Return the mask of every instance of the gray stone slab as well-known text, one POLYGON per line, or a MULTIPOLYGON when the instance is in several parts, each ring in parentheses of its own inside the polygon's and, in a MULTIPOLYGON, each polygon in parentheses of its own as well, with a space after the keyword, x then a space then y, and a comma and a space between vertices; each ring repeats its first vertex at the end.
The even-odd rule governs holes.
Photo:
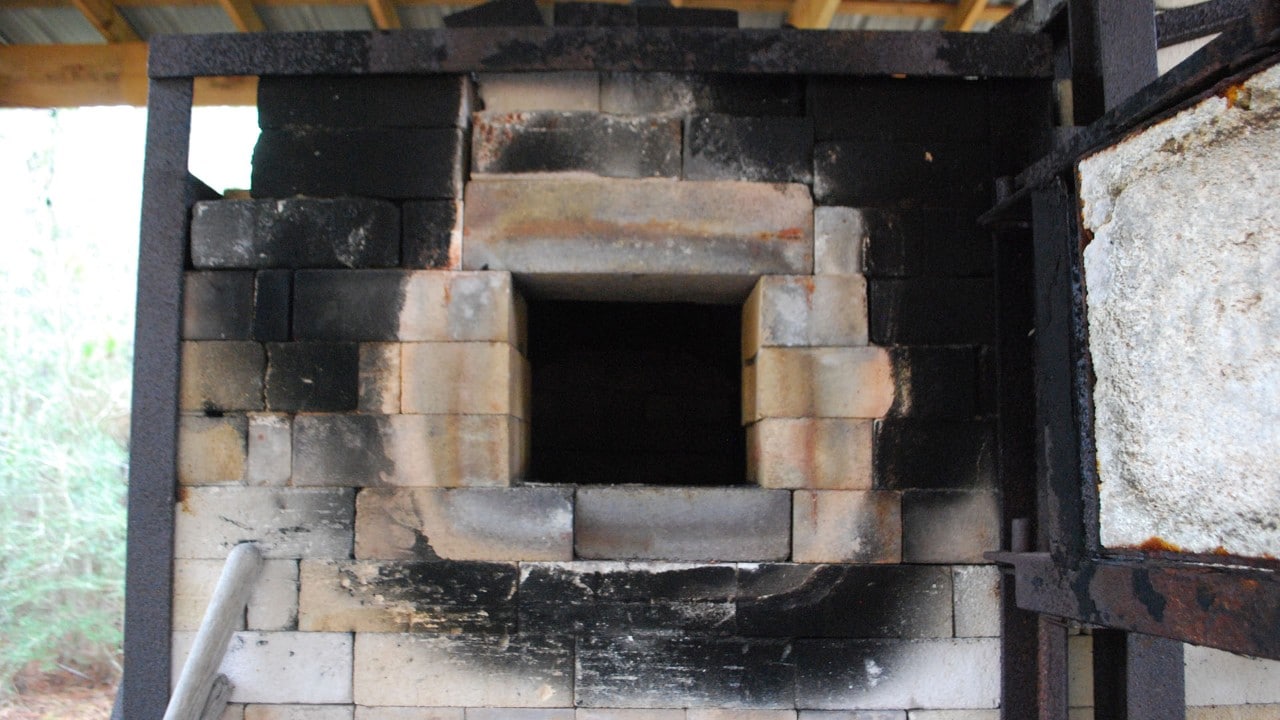
POLYGON ((790 552, 791 496, 787 491, 746 488, 585 487, 578 490, 575 518, 575 545, 579 557, 593 559, 644 559, 690 561, 764 561, 785 559, 790 552))

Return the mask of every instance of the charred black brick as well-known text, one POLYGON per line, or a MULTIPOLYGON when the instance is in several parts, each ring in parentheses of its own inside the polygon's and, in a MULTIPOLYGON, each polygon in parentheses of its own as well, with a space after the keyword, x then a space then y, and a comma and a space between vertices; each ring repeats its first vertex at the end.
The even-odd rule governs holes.
POLYGON ((519 574, 518 566, 513 563, 504 563, 469 561, 439 561, 435 562, 378 562, 376 573, 372 575, 360 572, 360 581, 371 583, 389 602, 403 601, 432 606, 458 605, 467 606, 496 606, 514 602, 519 574))
POLYGON ((458 254, 461 248, 455 246, 455 240, 460 241, 460 227, 459 204, 451 200, 436 201, 413 201, 404 203, 402 210, 402 266, 406 268, 423 269, 445 269, 457 266, 460 261, 458 254))
POLYGON ((465 126, 471 107, 471 81, 466 75, 417 75, 413 76, 338 77, 326 76, 291 77, 263 76, 258 85, 258 118, 260 128, 309 127, 345 128, 400 127, 436 128, 465 126))
POLYGON ((280 200, 228 200, 198 203, 193 210, 191 233, 192 263, 198 268, 395 267, 399 261, 400 226, 398 209, 389 202, 356 198, 324 199, 301 198, 280 200))
POLYGON ((1001 80, 991 82, 989 117, 991 121, 993 159, 997 175, 1014 175, 1052 150, 1053 130, 1057 120, 1052 82, 1043 80, 1001 80))
POLYGON ((404 302, 403 283, 407 274, 400 270, 370 270, 350 271, 315 270, 296 272, 293 312, 293 331, 295 339, 334 341, 392 341, 398 339, 400 312, 404 302))
POLYGON ((446 28, 540 26, 544 25, 544 19, 534 0, 491 0, 480 5, 445 16, 443 21, 446 28))
POLYGON ((873 444, 873 477, 876 488, 899 490, 919 489, 942 490, 990 489, 995 486, 996 437, 994 423, 985 421, 971 422, 938 422, 902 419, 876 420, 873 444))
POLYGON ((979 368, 978 349, 974 347, 946 347, 909 346, 892 348, 890 352, 894 373, 895 399, 889 415, 921 418, 972 419, 981 413, 978 403, 979 391, 979 368))
POLYGON ((604 112, 625 115, 671 114, 680 115, 703 114, 722 114, 738 116, 804 116, 804 79, 792 76, 756 76, 744 83, 742 76, 657 73, 605 73, 601 79, 601 108, 604 112))
POLYGON ((678 177, 680 173, 681 126, 675 118, 626 117, 590 112, 561 112, 541 111, 476 115, 472 140, 472 171, 476 173, 514 173, 578 171, 610 177, 638 178, 651 177, 678 177))
POLYGON ((736 28, 740 25, 737 11, 700 8, 687 8, 667 7, 656 5, 636 5, 636 10, 638 25, 642 27, 707 27, 736 28))
POLYGON ((979 143, 837 141, 817 143, 815 152, 814 189, 818 204, 884 208, 959 207, 986 208, 992 201, 989 160, 985 145, 979 143))
POLYGON ((358 346, 354 343, 267 343, 268 364, 265 393, 267 408, 273 411, 296 412, 336 412, 356 410, 358 395, 358 346))
POLYGON ((998 411, 998 401, 999 383, 997 378, 998 368, 998 360, 996 352, 991 347, 982 347, 978 356, 977 405, 977 414, 987 416, 995 416, 998 411))
POLYGON ((609 601, 622 603, 651 601, 682 602, 711 602, 732 600, 736 593, 737 573, 733 566, 721 564, 699 565, 675 565, 664 563, 650 567, 642 563, 576 562, 572 563, 525 563, 522 567, 520 590, 521 600, 536 603, 609 601))
POLYGON ((845 78, 817 77, 809 82, 809 114, 815 118, 816 137, 820 140, 848 140, 859 139, 883 141, 916 140, 984 140, 988 132, 988 82, 942 79, 845 78))
POLYGON ((261 341, 285 341, 290 339, 290 324, 293 272, 286 270, 265 270, 255 273, 255 288, 253 318, 253 339, 261 341))
POLYGON ((903 280, 873 279, 868 282, 868 298, 871 342, 880 345, 925 345, 988 344, 994 339, 994 297, 992 280, 977 278, 924 278, 903 280))
POLYGON ((958 210, 883 210, 869 209, 862 212, 868 239, 864 252, 866 275, 872 277, 948 276, 953 277, 990 276, 993 271, 993 247, 990 237, 978 227, 975 212, 958 210))
POLYGON ((183 321, 182 338, 188 340, 251 340, 254 309, 254 274, 249 271, 198 271, 185 273, 183 296, 183 321))
POLYGON ((381 478, 395 475, 396 463, 387 444, 394 431, 387 415, 338 415, 318 414, 297 416, 293 422, 292 467, 291 483, 295 486, 339 486, 362 487, 381 485, 381 478))
POLYGON ((704 115, 690 118, 684 143, 684 174, 687 179, 702 180, 738 179, 757 182, 808 183, 812 181, 813 122, 806 118, 766 117, 738 117, 723 115, 704 115))
POLYGON ((763 564, 743 568, 739 577, 738 632, 745 636, 779 637, 886 638, 949 637, 952 633, 952 589, 949 569, 944 567, 889 565, 827 565, 763 564))
POLYGON ((558 27, 634 27, 639 25, 635 6, 590 2, 561 2, 554 5, 554 25, 558 27))
POLYGON ((303 195, 324 197, 359 196, 394 199, 456 198, 461 196, 465 172, 466 157, 463 131, 456 129, 429 129, 381 128, 339 129, 301 128, 282 130, 263 130, 254 151, 251 185, 254 197, 281 198, 303 195))
POLYGON ((540 633, 569 633, 595 637, 655 633, 668 635, 672 633, 735 635, 735 605, 730 602, 654 602, 521 603, 519 609, 519 623, 522 631, 540 633))
POLYGON ((613 637, 586 637, 577 641, 575 703, 582 707, 668 708, 673 707, 775 708, 794 708, 794 667, 790 659, 791 647, 786 640, 636 635, 613 637))

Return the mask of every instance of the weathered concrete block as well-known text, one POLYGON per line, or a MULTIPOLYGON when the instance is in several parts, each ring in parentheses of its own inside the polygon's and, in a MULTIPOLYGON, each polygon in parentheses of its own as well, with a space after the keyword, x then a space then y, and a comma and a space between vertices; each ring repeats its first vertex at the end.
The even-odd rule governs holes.
POLYGON ((579 708, 576 713, 576 720, 686 720, 686 711, 682 709, 616 709, 594 708, 579 708))
POLYGON ((575 720, 575 712, 573 708, 536 709, 530 708, 467 708, 466 713, 466 720, 575 720))
POLYGON ((292 431, 290 415, 255 413, 248 416, 248 445, 246 478, 250 485, 283 485, 289 480, 292 470, 292 431))
POLYGON ((364 561, 303 561, 301 569, 301 587, 298 620, 300 629, 306 631, 461 633, 514 633, 516 629, 516 591, 518 570, 515 564, 452 562, 409 563, 364 561))
POLYGON ((196 271, 184 273, 182 338, 186 340, 244 340, 255 339, 252 334, 254 313, 254 273, 250 271, 196 271))
POLYGON ((185 485, 241 483, 246 477, 247 437, 248 419, 242 415, 229 415, 218 417, 211 417, 184 415, 179 418, 178 441, 178 482, 185 485))
POLYGON ((348 129, 293 128, 285 130, 263 130, 254 149, 251 188, 255 198, 287 198, 299 195, 324 197, 355 196, 392 199, 445 199, 461 197, 466 165, 466 142, 462 131, 457 129, 353 128, 348 129))
POLYGON ((348 557, 351 551, 354 501, 353 490, 344 488, 302 489, 210 486, 185 488, 180 494, 175 520, 174 558, 225 558, 230 549, 241 542, 255 542, 266 558, 326 557, 348 557))
MULTIPOLYGON (((228 677, 233 686, 231 700, 238 703, 259 704, 350 704, 352 700, 352 635, 343 633, 240 632, 234 635, 219 670, 228 677)), ((172 676, 175 682, 194 640, 194 633, 174 633, 172 676)))
POLYGON ((600 105, 603 112, 626 115, 668 115, 719 114, 747 117, 776 116, 799 116, 805 113, 804 79, 792 76, 757 76, 749 84, 728 75, 697 75, 689 74, 612 72, 601 77, 600 105))
POLYGON ((761 347, 828 347, 862 346, 867 344, 866 282, 861 275, 809 275, 801 276, 767 275, 760 278, 743 307, 742 353, 744 360, 755 357, 761 347))
POLYGON ((295 126, 339 128, 400 127, 465 127, 471 110, 473 89, 468 75, 431 75, 359 77, 319 76, 296 77, 264 76, 258 84, 258 121, 261 128, 271 129, 295 126))
POLYGON ((397 414, 400 409, 401 386, 400 347, 395 343, 361 343, 358 352, 359 364, 357 409, 361 412, 379 414, 397 414))
POLYGON ((899 345, 992 344, 995 338, 994 286, 989 278, 927 278, 898 280, 872 279, 868 282, 868 296, 871 342, 882 345, 899 345))
POLYGON ((245 707, 244 720, 353 720, 354 707, 350 705, 250 705, 245 707))
POLYGON ((901 561, 901 540, 902 534, 901 497, 898 493, 878 490, 857 491, 799 490, 794 493, 792 557, 796 562, 881 563, 896 563, 901 561))
POLYGON ((904 142, 857 141, 817 142, 814 155, 814 197, 819 204, 861 207, 906 208, 933 207, 951 208, 960 207, 976 208, 990 206, 992 199, 988 149, 981 143, 904 142))
POLYGON ((791 659, 791 644, 784 640, 637 635, 616 637, 589 637, 579 640, 577 647, 575 696, 578 707, 668 708, 673 704, 693 708, 792 708, 794 668, 791 659))
POLYGON ((755 183, 563 178, 544 180, 505 178, 469 182, 466 205, 467 234, 462 267, 516 272, 532 292, 578 299, 597 299, 742 301, 759 274, 804 274, 812 271, 812 206, 806 186, 755 183))
POLYGON ((435 559, 501 561, 552 561, 573 559, 573 513, 572 490, 548 487, 496 489, 365 489, 357 500, 356 543, 355 557, 363 559, 435 559))
POLYGON ((983 374, 983 358, 976 347, 943 347, 901 346, 890 349, 895 381, 895 399, 890 412, 891 416, 956 420, 972 420, 985 410, 980 405, 980 384, 983 374))
POLYGON ((955 637, 998 637, 1001 633, 1001 614, 1002 602, 1000 569, 994 566, 980 565, 976 566, 957 566, 952 569, 952 578, 954 591, 955 637))
POLYGON ((494 113, 526 111, 600 111, 600 74, 591 72, 541 72, 537 73, 483 73, 478 76, 478 90, 485 110, 494 113))
POLYGON ((407 268, 430 269, 457 269, 461 268, 463 210, 461 202, 456 200, 440 200, 436 201, 406 201, 402 207, 402 229, 401 266, 407 268))
POLYGON ((188 411, 221 412, 242 410, 262 410, 264 406, 263 384, 266 365, 264 347, 259 343, 238 341, 188 341, 181 344, 180 410, 188 411))
POLYGON ((994 422, 937 422, 896 419, 876 420, 874 457, 876 486, 885 489, 905 490, 910 489, 972 490, 996 488, 996 438, 994 422))
POLYGON ((465 720, 465 709, 460 707, 452 708, 404 707, 370 707, 357 705, 355 709, 355 720, 465 720))
POLYGON ((866 238, 865 259, 866 275, 874 277, 955 277, 990 276, 994 269, 994 255, 990 236, 978 226, 975 213, 971 211, 924 209, 900 210, 868 209, 861 211, 863 230, 866 238))
POLYGON ((482 414, 513 415, 522 419, 528 419, 529 363, 514 346, 503 343, 487 342, 407 343, 402 345, 402 385, 401 408, 403 413, 442 414, 482 414))
POLYGON ((863 218, 863 211, 847 207, 816 207, 814 211, 815 221, 815 274, 861 274, 863 270, 863 249, 868 240, 867 228, 863 218))
POLYGON ((298 271, 294 321, 294 336, 300 340, 351 341, 428 341, 445 342, 486 341, 522 344, 524 336, 524 302, 514 290, 510 273, 494 272, 373 270, 361 271, 320 271, 298 271))
POLYGON ((573 699, 573 647, 565 640, 557 637, 461 635, 420 635, 377 633, 360 633, 355 636, 355 700, 359 705, 422 706, 557 707, 571 704, 573 699))
POLYGON ((997 494, 987 491, 924 491, 905 491, 902 504, 903 538, 903 561, 909 563, 984 563, 983 553, 998 550, 1000 542, 1000 503, 997 494))
POLYGON ((684 139, 683 176, 690 180, 740 180, 776 183, 808 183, 812 182, 813 126, 811 119, 796 117, 738 117, 727 115, 699 115, 689 118, 684 139))
POLYGON ((952 586, 948 568, 893 565, 841 565, 761 564, 741 567, 739 572, 738 631, 743 636, 877 638, 950 637, 952 630, 952 586))
POLYGON ((358 347, 355 343, 296 342, 292 343, 266 343, 268 361, 265 386, 266 409, 287 412, 336 412, 357 410, 358 399, 359 359, 358 347))
POLYGON ((679 177, 681 172, 681 126, 677 119, 607 115, 596 112, 542 112, 480 113, 475 116, 472 139, 472 174, 580 172, 616 178, 679 177))
POLYGON ((823 348, 760 348, 754 361, 745 365, 743 377, 743 423, 748 424, 766 418, 788 417, 853 418, 874 418, 883 416, 892 405, 894 390, 891 364, 887 351, 874 347, 823 348))
POLYGON ((767 418, 747 426, 747 480, 762 487, 837 490, 869 490, 872 486, 872 422, 864 420, 793 418, 767 418))
MULTIPOLYGON (((298 564, 296 560, 272 559, 264 562, 247 605, 247 629, 263 631, 296 630, 298 615, 298 564)), ((198 630, 225 563, 221 560, 177 559, 174 564, 173 631, 194 631, 198 630)))
POLYGON ((294 198, 277 200, 222 200, 197 203, 193 208, 191 224, 191 260, 196 268, 394 267, 399 261, 400 227, 398 208, 389 202, 360 198, 294 198))
POLYGON ((804 708, 827 709, 946 707, 961 709, 997 707, 1000 699, 1000 641, 993 638, 901 641, 867 640, 799 640, 794 643, 796 670, 796 704, 804 708))
POLYGON ((295 420, 293 485, 372 487, 383 486, 432 487, 506 486, 526 473, 528 449, 528 424, 509 415, 306 415, 295 420))
POLYGON ((575 513, 575 547, 579 557, 591 559, 644 559, 690 561, 763 561, 785 559, 789 553, 790 517, 790 496, 788 492, 759 489, 705 488, 587 487, 578 489, 575 513))

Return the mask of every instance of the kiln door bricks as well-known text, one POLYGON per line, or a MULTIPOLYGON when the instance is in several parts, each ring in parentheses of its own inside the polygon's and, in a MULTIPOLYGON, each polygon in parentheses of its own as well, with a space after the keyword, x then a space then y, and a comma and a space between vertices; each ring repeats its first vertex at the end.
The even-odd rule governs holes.
POLYGON ((249 717, 390 718, 906 718, 918 709, 993 711, 999 701, 999 575, 981 556, 999 545, 999 499, 995 491, 991 250, 974 219, 990 202, 991 84, 982 81, 594 73, 261 79, 252 197, 198 203, 193 212, 184 308, 175 591, 175 662, 180 662, 227 551, 253 540, 270 559, 223 669, 236 685, 231 712, 249 717), (919 98, 944 95, 957 107, 955 123, 935 123, 919 98))

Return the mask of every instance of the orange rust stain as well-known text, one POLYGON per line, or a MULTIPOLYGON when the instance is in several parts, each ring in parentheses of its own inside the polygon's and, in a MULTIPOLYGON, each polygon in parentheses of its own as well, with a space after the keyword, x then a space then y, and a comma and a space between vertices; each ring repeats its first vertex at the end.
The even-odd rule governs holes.
POLYGON ((189 491, 187 487, 183 486, 178 486, 177 490, 176 497, 180 505, 181 511, 188 514, 194 514, 194 513, 189 504, 189 491))
POLYGON ((1223 95, 1227 102, 1229 108, 1233 108, 1238 105, 1243 93, 1247 93, 1246 89, 1241 85, 1233 85, 1228 87, 1223 95))
POLYGON ((1225 547, 1220 545, 1213 549, 1211 553, 1215 555, 1219 555, 1223 556, 1230 555, 1230 553, 1225 547))
POLYGON ((1153 536, 1139 545, 1138 549, 1149 552, 1182 552, 1181 548, 1157 536, 1153 536))
POLYGON ((804 237, 804 231, 800 228, 787 228, 777 232, 777 237, 781 239, 800 239, 804 237))

